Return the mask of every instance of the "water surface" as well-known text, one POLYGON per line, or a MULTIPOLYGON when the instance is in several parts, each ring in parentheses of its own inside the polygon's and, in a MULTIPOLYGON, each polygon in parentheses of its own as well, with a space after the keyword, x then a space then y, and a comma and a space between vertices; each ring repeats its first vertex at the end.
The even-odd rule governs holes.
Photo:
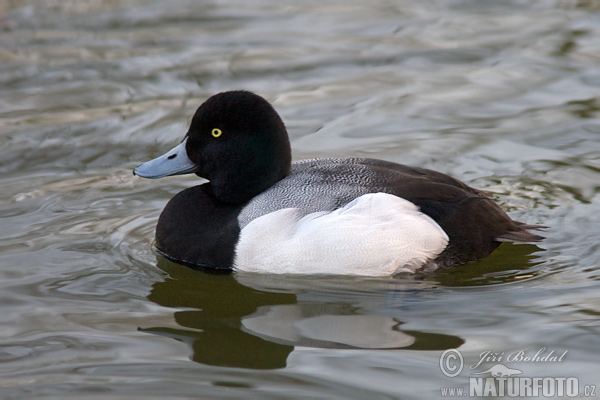
MULTIPOLYGON (((600 13, 594 2, 376 1, 367 2, 93 1, 38 2, 0 1, 0 307, 0 398, 115 398, 439 398, 441 387, 465 387, 481 352, 568 351, 561 363, 504 363, 528 376, 577 377, 581 384, 600 384, 596 370, 600 344, 600 98, 600 13), (545 241, 537 245, 502 245, 490 258, 429 275, 402 275, 388 279, 205 274, 165 261, 151 251, 158 213, 175 193, 200 181, 191 176, 149 181, 132 176, 134 166, 158 155, 180 141, 197 106, 214 93, 234 89, 252 90, 271 100, 289 129, 295 159, 340 156, 372 157, 439 170, 489 192, 515 219, 549 226, 545 241), (445 376, 438 365, 442 351, 458 347, 465 359, 465 370, 455 378, 445 376)), ((495 365, 487 361, 477 371, 495 365)))

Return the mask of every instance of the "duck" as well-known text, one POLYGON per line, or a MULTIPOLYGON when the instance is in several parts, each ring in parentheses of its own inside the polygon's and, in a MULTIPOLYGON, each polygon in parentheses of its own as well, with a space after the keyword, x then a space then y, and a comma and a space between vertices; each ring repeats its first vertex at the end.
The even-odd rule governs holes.
POLYGON ((266 99, 250 91, 236 90, 215 94, 202 103, 193 116, 189 129, 180 143, 168 152, 135 168, 133 173, 140 177, 153 179, 182 174, 195 174, 207 181, 179 192, 166 205, 158 219, 154 244, 158 253, 171 261, 204 271, 221 272, 249 272, 279 274, 325 274, 381 277, 447 268, 489 256, 502 242, 525 243, 541 241, 545 238, 530 231, 546 228, 513 220, 487 194, 445 174, 428 169, 368 158, 321 158, 292 161, 291 145, 284 122, 266 99))

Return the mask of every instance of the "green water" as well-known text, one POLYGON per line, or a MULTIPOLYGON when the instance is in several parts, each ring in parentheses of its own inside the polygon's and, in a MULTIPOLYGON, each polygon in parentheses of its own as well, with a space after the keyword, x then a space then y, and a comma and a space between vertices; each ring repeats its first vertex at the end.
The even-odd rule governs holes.
POLYGON ((597 371, 600 339, 600 7, 593 1, 490 2, 482 1, 261 2, 225 1, 9 1, 0 4, 0 399, 399 398, 441 398, 444 387, 469 388, 469 378, 499 363, 522 372, 522 377, 575 377, 581 387, 600 384, 597 371), (229 89, 251 89, 270 100, 288 126, 295 159, 338 156, 368 156, 442 171, 490 192, 514 219, 549 226, 545 241, 536 246, 504 244, 488 259, 428 275, 402 275, 388 279, 307 276, 209 275, 167 262, 151 251, 158 213, 175 193, 200 181, 192 175, 148 182, 130 173, 137 164, 160 154, 180 141, 197 106, 212 94, 229 89), (442 351, 456 347, 464 358, 463 372, 451 379, 439 369, 442 351), (520 351, 565 354, 561 361, 507 361, 509 355, 520 351), (484 352, 504 353, 504 358, 473 367, 484 352))

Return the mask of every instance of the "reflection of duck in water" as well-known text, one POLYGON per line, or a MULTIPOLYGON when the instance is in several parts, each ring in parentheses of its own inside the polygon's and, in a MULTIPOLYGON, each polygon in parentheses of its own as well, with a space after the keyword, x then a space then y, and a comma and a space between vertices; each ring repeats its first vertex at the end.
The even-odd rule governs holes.
POLYGON ((379 160, 358 158, 305 160, 292 163, 289 139, 283 122, 269 103, 257 95, 242 90, 216 94, 200 106, 182 143, 164 155, 137 167, 133 173, 143 177, 153 178, 194 172, 210 182, 189 188, 176 195, 167 205, 157 222, 156 241, 158 250, 171 260, 196 267, 278 273, 317 273, 376 276, 389 276, 401 271, 414 271, 426 266, 430 268, 446 267, 488 256, 502 242, 531 242, 543 239, 527 231, 540 227, 513 221, 483 193, 449 176, 433 171, 379 160))
MULTIPOLYGON (((405 331, 400 329, 402 322, 389 315, 361 314, 360 296, 356 296, 356 302, 349 302, 347 296, 328 295, 326 303, 320 290, 307 290, 307 282, 301 280, 297 285, 305 288, 300 292, 285 284, 295 279, 283 276, 279 282, 270 281, 278 290, 268 290, 262 286, 258 275, 251 274, 243 285, 237 279, 245 280, 243 276, 200 274, 159 257, 159 267, 169 274, 165 281, 155 283, 148 299, 163 306, 186 309, 174 313, 178 327, 146 327, 143 331, 170 337, 188 344, 193 350, 192 360, 203 364, 260 369, 284 368, 289 356, 296 346, 341 349, 393 349, 434 350, 458 347, 464 343, 459 337, 415 331, 405 331)), ((398 284, 393 289, 398 293, 398 284)), ((376 291, 381 297, 386 295, 376 291)), ((409 286, 414 291, 414 284, 409 286)))

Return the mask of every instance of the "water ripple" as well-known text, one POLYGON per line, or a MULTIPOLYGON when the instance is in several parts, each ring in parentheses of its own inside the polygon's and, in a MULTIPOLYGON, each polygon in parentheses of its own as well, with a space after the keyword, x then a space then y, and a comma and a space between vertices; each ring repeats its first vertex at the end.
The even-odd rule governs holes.
POLYGON ((469 362, 482 352, 540 348, 570 351, 560 370, 548 365, 517 365, 529 376, 577 376, 582 384, 595 384, 599 271, 599 160, 600 12, 591 2, 374 1, 273 3, 232 1, 47 1, 25 0, 0 4, 0 304, 0 382, 4 398, 73 397, 91 398, 178 397, 419 398, 437 396, 449 383, 438 370, 440 349, 458 346, 469 362), (190 117, 201 102, 213 93, 242 87, 268 97, 287 123, 295 159, 323 156, 367 156, 440 170, 487 191, 516 219, 549 226, 546 240, 536 246, 503 244, 490 258, 430 275, 403 275, 388 279, 281 277, 246 274, 211 276, 170 264, 152 252, 154 229, 160 210, 176 192, 202 181, 194 177, 174 177, 164 182, 144 181, 130 174, 135 165, 167 150, 185 134, 190 117))

